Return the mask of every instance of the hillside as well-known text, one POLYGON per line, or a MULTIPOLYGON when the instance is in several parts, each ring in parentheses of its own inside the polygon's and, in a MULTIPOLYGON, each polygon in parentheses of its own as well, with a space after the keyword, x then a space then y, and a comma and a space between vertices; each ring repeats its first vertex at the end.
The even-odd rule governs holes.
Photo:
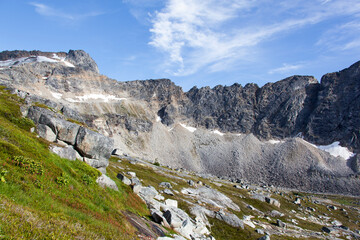
POLYGON ((359 195, 360 190, 358 145, 359 123, 359 89, 360 83, 359 62, 339 72, 325 75, 319 84, 312 76, 294 76, 260 87, 255 84, 224 86, 193 88, 187 93, 167 79, 121 82, 109 78, 100 74, 95 61, 86 53, 80 50, 71 50, 67 53, 13 51, 0 53, 0 83, 25 100, 26 105, 20 110, 38 125, 37 132, 51 142, 64 139, 70 150, 73 148, 101 171, 106 167, 108 156, 97 155, 95 150, 84 155, 84 144, 77 148, 75 138, 79 128, 75 127, 69 137, 57 134, 56 125, 73 126, 62 121, 66 120, 86 126, 105 137, 98 138, 112 143, 106 147, 118 154, 124 154, 177 168, 182 168, 204 174, 210 174, 230 180, 244 180, 258 184, 266 184, 305 191, 359 195), (31 106, 38 102, 59 113, 54 115, 31 106))
MULTIPOLYGON (((331 195, 319 195, 279 189, 272 186, 258 186, 245 181, 234 183, 209 175, 203 175, 181 169, 174 169, 127 156, 112 156, 105 173, 115 182, 118 190, 99 186, 96 179, 102 174, 82 161, 64 159, 49 151, 49 146, 55 144, 39 138, 33 131, 34 123, 30 120, 21 116, 20 109, 26 103, 22 99, 1 88, 0 93, 0 171, 1 175, 0 190, 0 239, 7 239, 167 239, 164 235, 178 239, 183 239, 179 234, 194 239, 270 239, 359 239, 360 198, 331 195), (166 214, 167 210, 171 214, 169 219, 166 214)), ((38 103, 37 107, 47 107, 38 103)))

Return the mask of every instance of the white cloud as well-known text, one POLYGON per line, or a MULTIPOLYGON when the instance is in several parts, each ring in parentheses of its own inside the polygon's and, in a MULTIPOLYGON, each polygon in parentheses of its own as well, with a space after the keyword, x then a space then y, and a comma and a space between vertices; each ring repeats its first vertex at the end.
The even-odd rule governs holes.
MULTIPOLYGON (((360 2, 353 0, 344 1, 340 0, 326 0, 290 1, 276 1, 256 0, 249 1, 245 0, 226 0, 222 1, 210 0, 168 0, 166 6, 161 10, 152 15, 151 40, 149 44, 164 52, 167 58, 163 66, 165 70, 174 75, 190 75, 202 69, 209 71, 221 71, 233 66, 234 62, 245 61, 256 51, 259 44, 277 37, 280 37, 287 33, 309 25, 313 25, 336 16, 348 16, 360 13, 360 2)), ((301 66, 285 65, 271 72, 277 72, 290 70, 301 66)), ((355 46, 357 42, 352 45, 348 46, 355 46)))
POLYGON ((56 9, 47 5, 35 2, 28 3, 36 8, 35 9, 35 10, 38 14, 49 17, 55 17, 71 21, 74 21, 84 19, 89 17, 93 17, 98 16, 104 14, 103 12, 90 12, 86 13, 74 14, 68 13, 59 9, 56 9))
POLYGON ((295 70, 299 69, 303 66, 301 64, 295 65, 288 64, 284 63, 281 67, 274 69, 271 70, 267 73, 272 74, 279 73, 281 74, 288 73, 295 70))
POLYGON ((338 51, 351 50, 358 49, 360 45, 360 19, 357 21, 353 21, 338 25, 322 34, 321 38, 318 40, 317 45, 321 47, 325 48, 331 51, 338 51))

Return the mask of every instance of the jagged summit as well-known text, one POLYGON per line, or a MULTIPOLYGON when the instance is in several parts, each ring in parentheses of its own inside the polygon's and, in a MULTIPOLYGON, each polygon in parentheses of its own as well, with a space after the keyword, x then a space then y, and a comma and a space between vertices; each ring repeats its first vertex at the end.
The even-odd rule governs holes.
POLYGON ((0 52, 0 67, 10 67, 24 63, 43 62, 60 63, 68 67, 77 67, 81 68, 86 71, 93 71, 91 72, 99 73, 98 67, 96 63, 90 56, 90 55, 83 50, 71 50, 67 53, 63 52, 44 52, 36 50, 31 51, 19 50, 15 50, 13 51, 6 51, 0 52))

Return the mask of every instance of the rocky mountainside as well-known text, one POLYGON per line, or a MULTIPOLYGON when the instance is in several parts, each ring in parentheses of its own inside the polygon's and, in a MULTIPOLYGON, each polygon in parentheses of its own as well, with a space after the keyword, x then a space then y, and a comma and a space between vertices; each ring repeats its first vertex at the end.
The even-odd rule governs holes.
MULTIPOLYGON (((120 82, 99 74, 96 63, 88 54, 80 50, 71 50, 67 53, 53 53, 14 51, 0 52, 0 84, 10 88, 27 102, 29 106, 43 104, 57 112, 66 120, 81 123, 112 139, 114 143, 114 153, 130 155, 162 164, 235 180, 245 179, 255 183, 267 184, 309 191, 346 193, 358 195, 360 191, 359 168, 360 159, 357 154, 360 150, 359 136, 360 132, 360 81, 359 62, 340 72, 325 75, 319 84, 312 76, 293 76, 274 83, 269 83, 260 88, 255 84, 224 86, 193 88, 189 91, 185 92, 168 79, 120 82), (328 152, 322 150, 316 145, 328 145, 334 143, 328 152)), ((28 107, 24 107, 23 113, 28 114, 28 107)))

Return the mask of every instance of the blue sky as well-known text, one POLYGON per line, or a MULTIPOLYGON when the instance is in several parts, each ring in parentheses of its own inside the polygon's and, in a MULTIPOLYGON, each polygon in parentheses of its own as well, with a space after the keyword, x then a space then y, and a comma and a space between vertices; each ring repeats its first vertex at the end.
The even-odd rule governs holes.
POLYGON ((231 85, 236 82, 243 85, 253 82, 261 86, 268 82, 273 82, 295 74, 304 75, 314 75, 319 81, 323 74, 341 70, 360 60, 360 0, 354 0, 208 0, 85 0, 0 0, 0 15, 1 25, 0 50, 13 50, 17 49, 51 51, 67 51, 71 49, 82 49, 88 52, 98 64, 101 73, 120 81, 157 78, 169 78, 186 91, 195 86, 231 85))

